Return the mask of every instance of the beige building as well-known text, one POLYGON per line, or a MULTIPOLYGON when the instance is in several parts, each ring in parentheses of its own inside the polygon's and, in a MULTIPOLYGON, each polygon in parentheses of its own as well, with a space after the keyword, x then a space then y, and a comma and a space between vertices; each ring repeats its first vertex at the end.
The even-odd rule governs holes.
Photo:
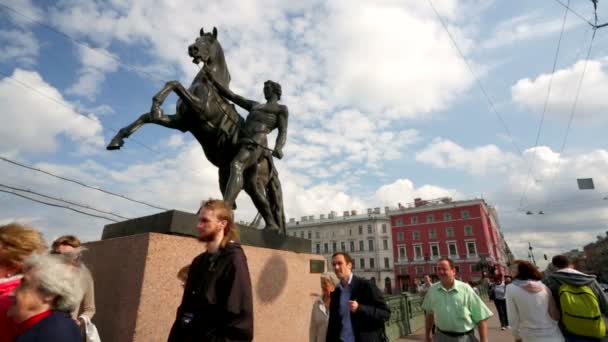
POLYGON ((289 220, 287 227, 288 235, 304 238, 311 240, 312 253, 324 256, 327 261, 327 269, 331 271, 331 257, 333 253, 340 251, 348 252, 353 257, 353 272, 359 276, 369 279, 373 279, 378 287, 386 292, 391 292, 395 285, 393 269, 393 259, 391 230, 389 217, 379 208, 370 208, 364 213, 359 213, 355 210, 344 211, 342 217, 333 211, 326 215, 322 213, 319 217, 311 216, 302 216, 299 221, 293 218, 289 220))

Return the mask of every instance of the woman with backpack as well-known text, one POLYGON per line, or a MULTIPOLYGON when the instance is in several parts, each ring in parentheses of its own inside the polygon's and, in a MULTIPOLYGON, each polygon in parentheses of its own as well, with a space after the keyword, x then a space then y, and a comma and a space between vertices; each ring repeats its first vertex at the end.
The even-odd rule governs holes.
POLYGON ((512 272, 514 276, 513 282, 507 286, 506 293, 506 298, 507 310, 512 329, 512 333, 516 341, 527 342, 563 342, 564 338, 559 328, 558 323, 560 316, 559 311, 550 291, 541 281, 543 275, 530 262, 517 259, 512 267, 512 272))

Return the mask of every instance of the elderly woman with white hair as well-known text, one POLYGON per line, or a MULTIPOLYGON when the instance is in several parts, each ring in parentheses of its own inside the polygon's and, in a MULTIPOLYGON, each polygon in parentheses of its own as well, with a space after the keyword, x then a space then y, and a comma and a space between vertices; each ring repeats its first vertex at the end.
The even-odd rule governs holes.
POLYGON ((71 264, 67 259, 60 256, 48 255, 34 255, 25 260, 23 269, 24 271, 22 281, 14 293, 13 305, 9 309, 8 314, 18 325, 18 335, 14 342, 38 342, 49 341, 78 342, 82 341, 80 330, 75 322, 71 319, 70 313, 78 306, 83 295, 83 289, 81 279, 81 269, 71 264))
POLYGON ((309 336, 310 342, 325 342, 329 318, 329 311, 331 294, 335 289, 338 280, 334 273, 323 273, 320 278, 322 295, 316 299, 312 309, 309 336))

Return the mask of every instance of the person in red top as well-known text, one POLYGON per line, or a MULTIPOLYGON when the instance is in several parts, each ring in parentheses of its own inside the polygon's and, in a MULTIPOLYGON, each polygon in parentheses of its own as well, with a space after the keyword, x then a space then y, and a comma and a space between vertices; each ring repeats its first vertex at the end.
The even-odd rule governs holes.
POLYGON ((45 243, 40 233, 34 229, 26 226, 15 223, 0 226, 0 333, 0 342, 12 342, 16 335, 16 325, 14 321, 7 317, 7 311, 12 302, 10 295, 20 284, 22 276, 22 268, 23 262, 30 254, 38 252, 43 252, 46 248, 45 243))
POLYGON ((13 303, 8 311, 8 316, 17 323, 17 336, 14 342, 48 342, 52 341, 71 342, 81 342, 82 338, 79 327, 70 316, 70 312, 74 310, 80 303, 84 291, 82 281, 82 268, 74 266, 69 259, 62 256, 45 254, 47 255, 33 255, 25 260, 23 277, 19 286, 12 295, 13 303))

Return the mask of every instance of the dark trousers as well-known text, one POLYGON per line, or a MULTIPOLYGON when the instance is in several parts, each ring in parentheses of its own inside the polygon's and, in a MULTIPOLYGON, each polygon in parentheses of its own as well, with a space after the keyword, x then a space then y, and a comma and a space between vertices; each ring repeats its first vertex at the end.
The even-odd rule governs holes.
POLYGON ((495 299, 494 302, 498 313, 501 326, 501 327, 505 327, 509 325, 508 320, 506 305, 506 300, 504 299, 495 299))

